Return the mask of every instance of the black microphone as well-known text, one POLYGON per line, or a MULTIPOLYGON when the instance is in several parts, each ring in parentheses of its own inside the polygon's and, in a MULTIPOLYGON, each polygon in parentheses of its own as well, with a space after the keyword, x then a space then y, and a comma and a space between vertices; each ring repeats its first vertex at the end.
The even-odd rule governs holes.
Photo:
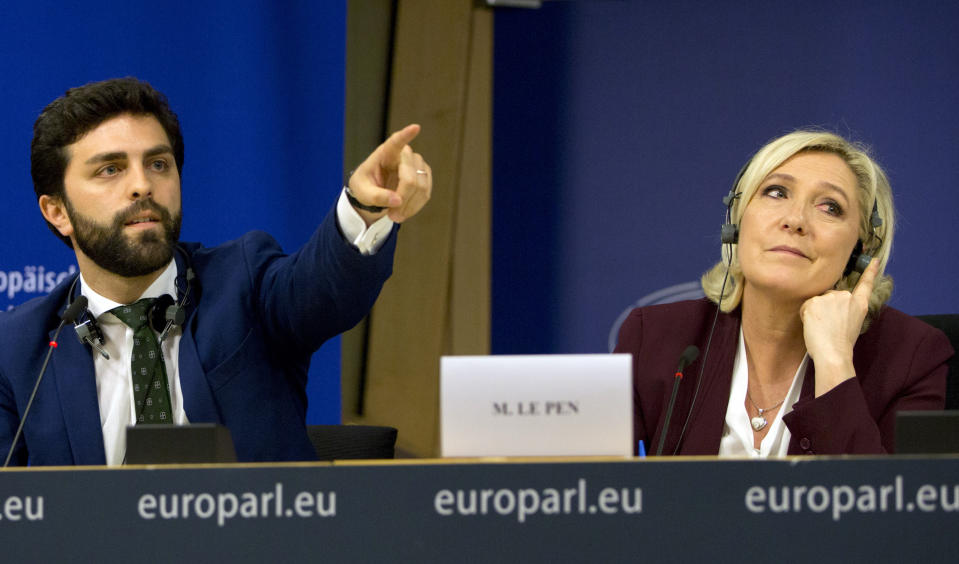
POLYGON ((86 297, 81 295, 75 300, 74 300, 61 316, 62 322, 58 329, 62 328, 64 324, 73 323, 82 311, 86 309, 88 301, 86 297))
POLYGON ((57 340, 62 329, 67 323, 73 323, 80 314, 87 309, 87 298, 83 296, 79 296, 76 300, 71 303, 61 316, 61 320, 49 345, 48 351, 25 409, 3 465, 3 469, 7 467, 14 451, 17 442, 22 432, 25 422, 54 349, 58 347, 57 340))
POLYGON ((683 376, 682 371, 699 356, 699 348, 694 345, 689 345, 683 352, 680 358, 674 377, 674 382, 667 410, 663 428, 661 432, 660 438, 655 455, 661 457, 665 440, 669 427, 678 391, 679 383, 683 376))

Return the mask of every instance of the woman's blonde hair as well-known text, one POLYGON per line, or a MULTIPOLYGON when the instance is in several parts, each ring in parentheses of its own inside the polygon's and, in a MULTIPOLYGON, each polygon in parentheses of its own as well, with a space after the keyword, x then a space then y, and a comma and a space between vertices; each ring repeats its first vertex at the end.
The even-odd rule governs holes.
MULTIPOLYGON (((859 239, 865 246, 865 251, 879 261, 879 272, 869 302, 869 315, 874 315, 889 298, 893 286, 892 279, 884 274, 893 242, 895 217, 890 184, 883 170, 870 156, 866 147, 858 143, 851 142, 833 133, 824 131, 800 130, 775 139, 765 145, 754 155, 737 180, 732 190, 738 194, 730 210, 730 221, 738 226, 746 207, 766 177, 791 157, 802 152, 823 152, 835 154, 844 160, 857 178, 860 215, 859 228, 859 239), (874 202, 882 222, 875 230, 874 237, 871 219, 874 202)), ((735 245, 723 245, 721 260, 702 276, 701 283, 706 296, 718 304, 728 262, 730 279, 726 282, 721 310, 731 312, 740 305, 743 291, 743 276, 735 245)), ((861 274, 854 271, 841 279, 836 288, 842 290, 853 290, 861 274)))

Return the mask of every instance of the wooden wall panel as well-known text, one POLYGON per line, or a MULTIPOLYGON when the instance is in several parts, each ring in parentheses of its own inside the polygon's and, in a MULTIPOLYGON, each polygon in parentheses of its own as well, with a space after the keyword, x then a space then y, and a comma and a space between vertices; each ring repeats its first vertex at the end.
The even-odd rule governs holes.
POLYGON ((397 6, 388 120, 390 132, 410 123, 420 123, 424 129, 413 145, 431 163, 434 177, 433 199, 421 213, 402 227, 393 275, 371 313, 364 410, 356 422, 392 425, 400 429, 398 448, 415 456, 437 455, 439 357, 445 354, 489 354, 490 219, 490 147, 492 12, 467 0, 444 1, 400 0, 397 6))

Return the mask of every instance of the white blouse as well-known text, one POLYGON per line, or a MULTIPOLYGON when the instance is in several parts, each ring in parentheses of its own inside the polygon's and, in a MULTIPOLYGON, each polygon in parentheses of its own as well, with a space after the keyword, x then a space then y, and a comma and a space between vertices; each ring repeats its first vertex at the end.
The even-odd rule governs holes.
POLYGON ((738 346, 734 362, 731 388, 719 452, 719 457, 747 457, 754 458, 785 457, 788 450, 791 434, 782 420, 783 416, 790 411, 799 398, 809 357, 807 352, 800 364, 781 408, 769 424, 770 430, 763 439, 759 449, 754 449, 753 430, 750 423, 750 418, 745 406, 749 374, 742 328, 740 327, 738 346))

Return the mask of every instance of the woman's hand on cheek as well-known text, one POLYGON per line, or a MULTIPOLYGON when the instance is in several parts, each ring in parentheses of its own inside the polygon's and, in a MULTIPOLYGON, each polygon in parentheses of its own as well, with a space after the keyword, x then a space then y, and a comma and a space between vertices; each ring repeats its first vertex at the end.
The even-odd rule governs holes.
POLYGON ((858 338, 868 309, 869 299, 879 267, 877 259, 873 259, 852 291, 829 291, 824 294, 810 298, 799 308, 807 352, 815 364, 816 398, 827 392, 843 381, 855 376, 853 365, 853 348, 858 338))

